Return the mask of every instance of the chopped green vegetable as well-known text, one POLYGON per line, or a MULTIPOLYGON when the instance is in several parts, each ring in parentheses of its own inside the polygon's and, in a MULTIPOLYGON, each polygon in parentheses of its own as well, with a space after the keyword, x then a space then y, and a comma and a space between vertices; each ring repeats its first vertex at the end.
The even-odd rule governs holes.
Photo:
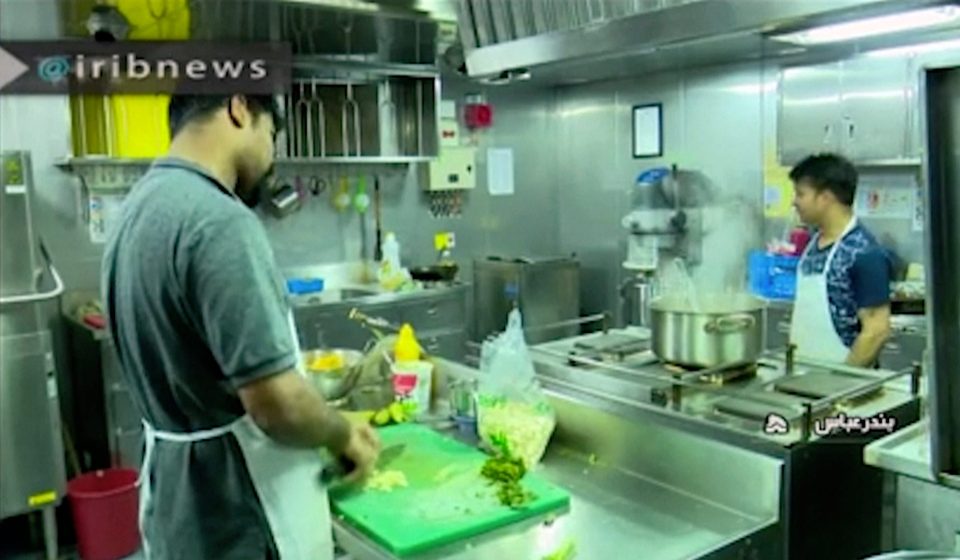
POLYGON ((481 470, 481 475, 497 487, 496 495, 500 503, 511 508, 518 508, 537 497, 533 493, 525 490, 519 482, 526 473, 526 469, 522 460, 503 455, 489 458, 484 464, 481 470))
POLYGON ((576 555, 576 547, 573 538, 568 538, 560 548, 542 558, 542 560, 572 560, 576 555))
POLYGON ((531 492, 525 490, 519 482, 513 482, 509 483, 500 483, 497 493, 497 497, 501 504, 509 507, 513 509, 519 508, 526 503, 535 499, 535 495, 531 492))
POLYGON ((481 471, 481 475, 494 482, 506 482, 506 483, 519 481, 527 472, 522 460, 512 458, 505 456, 496 456, 488 459, 484 464, 481 471))
POLYGON ((491 444, 496 448, 495 450, 504 456, 511 457, 509 442, 506 436, 503 432, 497 432, 490 435, 491 444))

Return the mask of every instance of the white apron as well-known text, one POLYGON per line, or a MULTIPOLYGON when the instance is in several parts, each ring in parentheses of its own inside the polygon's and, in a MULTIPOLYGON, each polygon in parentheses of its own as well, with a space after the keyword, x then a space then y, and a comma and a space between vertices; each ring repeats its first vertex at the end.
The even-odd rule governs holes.
POLYGON ((840 243, 857 225, 857 218, 853 216, 839 237, 833 244, 821 273, 802 274, 802 266, 810 251, 819 242, 820 234, 816 234, 809 242, 798 265, 796 295, 793 309, 790 333, 790 340, 796 347, 796 355, 810 359, 838 363, 844 362, 848 356, 850 349, 846 346, 836 330, 830 312, 827 279, 827 275, 840 243))
MULTIPOLYGON (((333 560, 332 531, 326 490, 320 481, 321 462, 317 450, 299 449, 280 445, 268 437, 247 414, 229 424, 213 429, 189 433, 171 433, 157 430, 145 422, 145 452, 141 468, 139 519, 145 558, 150 559, 150 544, 146 539, 143 525, 147 506, 151 497, 150 480, 146 475, 152 458, 153 448, 157 440, 180 443, 188 443, 233 435, 238 442, 261 505, 264 510, 280 560, 333 560)), ((298 357, 300 348, 291 314, 288 319, 298 357)), ((299 358, 297 369, 302 375, 306 375, 299 358)))

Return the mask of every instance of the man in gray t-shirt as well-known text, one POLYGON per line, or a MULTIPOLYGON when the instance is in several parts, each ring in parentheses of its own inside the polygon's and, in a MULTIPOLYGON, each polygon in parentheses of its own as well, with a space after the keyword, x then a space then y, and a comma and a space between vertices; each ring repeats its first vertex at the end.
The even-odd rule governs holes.
POLYGON ((126 381, 144 418, 147 444, 141 478, 141 527, 146 555, 161 559, 332 558, 328 505, 318 477, 322 465, 316 449, 325 447, 353 468, 353 480, 368 474, 380 449, 376 434, 367 426, 351 426, 303 377, 289 306, 266 234, 252 207, 260 198, 260 186, 272 167, 273 136, 280 117, 272 97, 238 96, 173 96, 169 111, 173 139, 168 157, 157 161, 130 192, 121 219, 108 240, 102 267, 104 301, 126 381))

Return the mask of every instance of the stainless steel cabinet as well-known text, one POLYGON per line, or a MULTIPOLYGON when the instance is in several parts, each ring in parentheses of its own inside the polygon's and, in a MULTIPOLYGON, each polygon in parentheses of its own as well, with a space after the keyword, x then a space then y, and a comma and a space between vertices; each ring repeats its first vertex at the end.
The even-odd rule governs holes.
POLYGON ((863 162, 906 159, 909 155, 908 150, 909 125, 911 108, 908 102, 913 87, 909 79, 907 59, 898 58, 893 59, 862 57, 842 62, 841 87, 841 112, 840 133, 841 151, 853 160, 863 162))
POLYGON ((533 344, 575 335, 579 333, 578 325, 549 328, 554 324, 576 319, 580 316, 580 266, 575 257, 519 257, 515 258, 493 257, 474 260, 474 293, 475 329, 473 333, 477 340, 482 340, 488 336, 504 330, 510 311, 515 307, 520 309, 528 343, 533 344))
POLYGON ((428 331, 440 329, 466 329, 466 321, 465 300, 459 293, 446 296, 428 299, 405 305, 401 309, 402 320, 411 324, 419 331, 428 331))
POLYGON ((781 74, 778 128, 778 148, 781 162, 791 166, 810 154, 827 151, 841 153, 858 163, 879 163, 911 160, 918 156, 917 146, 911 137, 916 113, 913 102, 917 88, 911 63, 905 58, 859 57, 835 63, 784 69, 781 74))
MULTIPOLYGON (((298 332, 300 346, 304 350, 320 348, 361 348, 370 335, 354 322, 349 320, 346 314, 349 309, 338 306, 327 308, 319 306, 315 307, 299 308, 294 314, 298 332)), ((364 313, 374 313, 371 309, 361 308, 364 313)))
POLYGON ((421 344, 428 353, 450 359, 460 359, 464 356, 467 334, 466 301, 468 286, 457 286, 449 289, 428 290, 411 294, 391 296, 389 301, 363 301, 367 298, 333 304, 301 304, 293 309, 302 348, 339 347, 361 349, 371 338, 372 334, 357 323, 348 318, 349 310, 355 307, 367 315, 382 318, 394 324, 409 323, 415 328, 421 344))
POLYGON ((61 297, 63 284, 46 251, 35 236, 31 203, 34 191, 30 153, 24 152, 0 152, 0 235, 4 248, 0 253, 0 519, 32 511, 42 511, 46 557, 57 558, 57 534, 55 508, 62 500, 66 485, 58 385, 50 335, 45 318, 49 311, 41 304, 61 297), (41 291, 42 280, 49 276, 55 285, 50 291, 41 291), (46 272, 39 257, 46 261, 46 272))
POLYGON ((923 316, 917 316, 916 320, 906 321, 901 321, 894 317, 893 332, 891 337, 882 351, 879 359, 881 368, 897 371, 911 367, 916 363, 920 363, 927 343, 926 329, 923 316))
POLYGON ((780 161, 786 164, 794 164, 812 153, 839 150, 839 140, 841 67, 839 63, 814 66, 787 68, 781 72, 779 117, 778 122, 778 145, 780 161))
POLYGON ((63 497, 65 488, 65 470, 60 436, 61 430, 57 386, 49 334, 45 331, 17 336, 0 337, 0 471, 2 478, 0 485, 0 519, 54 505, 63 497))
POLYGON ((455 330, 436 333, 430 333, 420 338, 421 345, 428 354, 452 360, 461 360, 466 353, 466 347, 467 335, 465 330, 455 330))

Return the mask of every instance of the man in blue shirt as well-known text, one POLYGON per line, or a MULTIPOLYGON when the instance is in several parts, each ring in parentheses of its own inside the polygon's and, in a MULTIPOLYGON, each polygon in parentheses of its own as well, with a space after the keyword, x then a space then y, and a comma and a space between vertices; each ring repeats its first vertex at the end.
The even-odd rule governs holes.
POLYGON ((791 342, 796 345, 798 355, 820 360, 865 367, 873 366, 890 332, 889 286, 892 269, 890 259, 871 233, 853 215, 852 208, 858 180, 857 171, 849 161, 834 154, 821 154, 808 157, 791 170, 790 176, 795 188, 794 206, 801 220, 816 230, 799 263, 797 289, 790 334, 791 342))

